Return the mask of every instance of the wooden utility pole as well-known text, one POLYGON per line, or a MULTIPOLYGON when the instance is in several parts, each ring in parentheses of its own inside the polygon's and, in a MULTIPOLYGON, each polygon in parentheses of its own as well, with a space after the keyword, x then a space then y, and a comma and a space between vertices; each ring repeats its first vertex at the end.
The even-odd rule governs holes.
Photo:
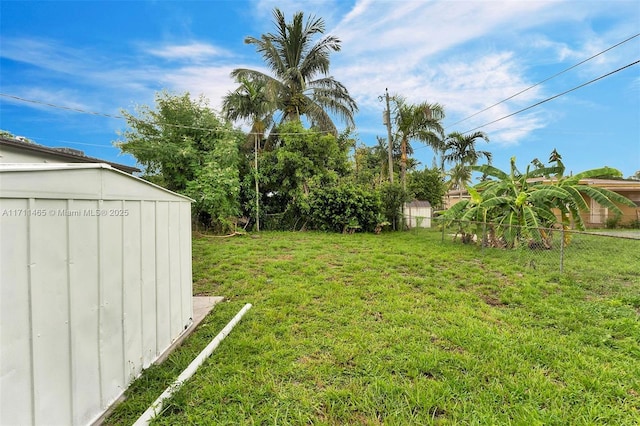
POLYGON ((259 211, 259 193, 258 170, 258 135, 256 132, 254 135, 255 146, 254 147, 254 156, 255 176, 255 180, 256 202, 256 231, 260 232, 259 211))
POLYGON ((389 174, 390 182, 393 183, 393 144, 391 126, 391 119, 389 98, 388 89, 385 89, 386 109, 384 119, 387 128, 388 138, 388 162, 389 174))

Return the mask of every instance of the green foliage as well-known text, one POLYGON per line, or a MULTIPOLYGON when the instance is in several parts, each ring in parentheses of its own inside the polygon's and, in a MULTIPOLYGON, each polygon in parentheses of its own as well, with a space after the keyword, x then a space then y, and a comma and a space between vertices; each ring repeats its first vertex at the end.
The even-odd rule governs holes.
POLYGON ((499 224, 500 234, 496 236, 496 241, 509 247, 515 247, 532 239, 541 242, 548 236, 539 228, 551 228, 558 225, 566 229, 573 223, 578 229, 584 229, 584 224, 580 215, 581 211, 588 211, 588 207, 583 197, 588 196, 616 214, 622 214, 616 203, 634 205, 631 201, 610 190, 581 184, 580 179, 599 177, 619 177, 621 172, 607 167, 587 171, 568 177, 563 176, 564 166, 558 153, 554 151, 551 158, 557 164, 550 167, 537 167, 532 172, 528 166, 523 174, 517 168, 512 157, 510 174, 489 165, 472 167, 488 178, 474 187, 468 188, 472 200, 460 202, 455 205, 444 214, 445 219, 478 222, 489 222, 499 224))
POLYGON ((200 221, 219 230, 226 230, 231 222, 231 217, 237 215, 239 206, 238 147, 245 137, 238 131, 233 130, 230 124, 219 117, 209 108, 207 100, 202 96, 194 101, 188 93, 179 96, 161 92, 156 94, 155 110, 145 105, 137 107, 135 113, 123 112, 129 128, 120 134, 121 138, 116 143, 123 152, 132 154, 145 169, 143 177, 170 190, 185 194, 195 200, 192 211, 200 221))
POLYGON ((341 144, 333 135, 305 129, 300 122, 295 121, 285 123, 276 130, 277 142, 273 150, 264 152, 261 157, 259 167, 260 173, 261 190, 265 195, 264 200, 266 213, 286 213, 296 215, 302 214, 304 207, 303 197, 308 195, 313 186, 327 187, 336 185, 340 177, 346 175, 349 171, 349 167, 346 144, 341 144))
POLYGON ((245 148, 254 149, 256 141, 259 149, 263 141, 263 137, 266 132, 273 125, 273 115, 277 107, 274 93, 269 88, 263 80, 250 80, 246 78, 236 78, 237 82, 240 83, 239 87, 233 91, 228 93, 223 99, 222 111, 225 117, 230 120, 245 120, 249 121, 252 127, 246 139, 245 148))
POLYGON ((218 232, 233 229, 233 218, 239 214, 239 181, 237 163, 237 150, 234 145, 226 144, 218 144, 209 154, 209 160, 198 169, 193 180, 187 183, 184 193, 195 200, 193 208, 198 213, 201 223, 212 223, 218 232))
POLYGON ((431 104, 424 102, 417 104, 408 104, 405 99, 400 96, 394 96, 392 99, 394 105, 393 110, 394 137, 401 141, 401 179, 406 189, 406 172, 408 165, 408 156, 411 150, 410 141, 417 140, 426 144, 436 151, 442 150, 442 138, 443 128, 441 122, 445 116, 444 108, 437 103, 431 104))
POLYGON ((640 229, 640 219, 634 219, 630 221, 626 224, 627 229, 628 228, 635 229, 640 229))
POLYGON ((492 154, 488 151, 476 150, 475 146, 476 140, 482 139, 489 143, 489 137, 483 132, 477 131, 473 133, 465 135, 455 132, 448 134, 445 140, 442 149, 443 155, 442 160, 456 164, 465 165, 475 165, 481 157, 485 158, 490 165, 492 158, 492 154))
POLYGON ((308 197, 309 213, 312 219, 312 225, 317 229, 325 231, 344 232, 349 228, 357 228, 368 233, 374 231, 377 225, 380 211, 380 202, 378 194, 350 184, 345 184, 331 187, 315 187, 308 197))
POLYGON ((340 51, 340 40, 333 36, 326 36, 315 42, 313 37, 325 33, 325 24, 323 18, 310 17, 305 21, 303 12, 295 13, 291 21, 287 22, 283 13, 276 7, 273 12, 275 32, 264 34, 259 38, 247 37, 245 43, 254 45, 272 74, 272 76, 261 71, 246 69, 234 69, 231 75, 239 81, 259 82, 266 87, 285 121, 299 121, 301 116, 305 116, 314 127, 337 134, 336 128, 329 114, 339 117, 349 125, 354 125, 353 116, 358 110, 357 104, 350 96, 345 86, 329 75, 330 53, 340 51))
POLYGON ((446 192, 446 188, 441 171, 436 168, 425 168, 424 170, 411 172, 408 176, 407 190, 411 198, 419 200, 425 200, 430 202, 433 207, 437 208, 442 206, 442 200, 446 192))
POLYGON ((399 226, 402 222, 402 205, 409 200, 407 192, 403 189, 401 184, 397 182, 391 183, 388 182, 382 185, 380 189, 380 194, 382 213, 387 222, 393 224, 394 229, 399 229, 399 226))
POLYGON ((22 136, 17 136, 15 135, 11 132, 6 130, 0 129, 0 137, 11 139, 16 139, 25 143, 35 144, 33 143, 36 143, 32 140, 22 136))
POLYGON ((617 228, 620 224, 622 217, 621 215, 615 215, 608 217, 605 222, 605 224, 606 228, 613 229, 617 228))

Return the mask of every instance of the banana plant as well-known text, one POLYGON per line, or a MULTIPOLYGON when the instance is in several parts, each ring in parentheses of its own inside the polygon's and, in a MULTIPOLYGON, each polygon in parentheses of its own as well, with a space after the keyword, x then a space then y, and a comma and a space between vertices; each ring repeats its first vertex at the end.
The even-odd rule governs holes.
POLYGON ((616 203, 633 206, 633 202, 613 191, 580 183, 587 178, 611 178, 623 176, 618 170, 607 167, 590 170, 568 177, 564 176, 565 168, 556 152, 554 159, 555 165, 547 167, 537 167, 532 170, 529 165, 523 174, 516 166, 515 156, 511 158, 511 171, 507 173, 491 165, 474 166, 472 169, 483 174, 483 181, 473 187, 467 187, 471 199, 457 203, 444 214, 445 220, 489 224, 486 244, 495 246, 516 247, 522 243, 529 243, 533 240, 550 249, 551 239, 550 229, 557 228, 567 229, 572 225, 581 230, 586 229, 580 213, 590 211, 584 197, 588 196, 615 214, 622 213, 616 203))

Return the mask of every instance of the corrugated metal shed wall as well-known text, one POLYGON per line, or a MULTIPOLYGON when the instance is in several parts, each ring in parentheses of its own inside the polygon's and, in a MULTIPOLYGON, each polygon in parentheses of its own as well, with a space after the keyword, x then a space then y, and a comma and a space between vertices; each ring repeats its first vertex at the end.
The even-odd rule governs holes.
POLYGON ((189 200, 112 169, 85 167, 64 169, 0 172, 0 281, 0 424, 79 425, 90 423, 118 398, 132 380, 155 360, 190 324, 192 316, 191 219, 189 200))
POLYGON ((404 208, 404 214, 405 222, 409 228, 419 227, 426 228, 431 228, 432 207, 428 201, 417 201, 417 200, 409 203, 405 203, 404 208))

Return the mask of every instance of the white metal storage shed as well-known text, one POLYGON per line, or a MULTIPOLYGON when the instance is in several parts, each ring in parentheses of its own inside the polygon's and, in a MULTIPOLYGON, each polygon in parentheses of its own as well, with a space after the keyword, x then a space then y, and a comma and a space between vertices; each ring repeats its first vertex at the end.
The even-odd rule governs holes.
POLYGON ((103 164, 1 164, 0 172, 0 424, 41 425, 84 425, 93 422, 120 396, 135 377, 161 355, 192 323, 191 220, 190 199, 103 164))
POLYGON ((414 201, 404 204, 404 214, 405 222, 409 228, 414 228, 419 227, 426 228, 430 228, 431 226, 432 209, 431 204, 427 201, 414 200, 414 201))

